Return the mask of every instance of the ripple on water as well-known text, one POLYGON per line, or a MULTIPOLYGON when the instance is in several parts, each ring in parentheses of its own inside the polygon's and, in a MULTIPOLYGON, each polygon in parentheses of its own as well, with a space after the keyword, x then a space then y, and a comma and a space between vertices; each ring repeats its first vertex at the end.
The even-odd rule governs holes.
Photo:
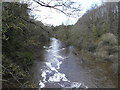
POLYGON ((85 84, 84 86, 84 83, 76 82, 62 82, 64 83, 60 84, 61 87, 66 88, 83 88, 87 89, 88 88, 85 84))
POLYGON ((64 73, 60 73, 55 67, 51 66, 53 65, 49 62, 44 63, 49 67, 49 70, 43 70, 41 75, 43 79, 39 81, 39 84, 40 88, 44 88, 46 83, 59 83, 60 87, 67 88, 89 88, 82 83, 78 82, 72 82, 68 79, 64 73))
POLYGON ((48 82, 55 82, 66 81, 70 81, 66 78, 65 74, 59 73, 60 72, 56 73, 51 77, 50 76, 48 82))
POLYGON ((42 80, 39 80, 39 84, 40 88, 42 88, 46 87, 46 84, 53 83, 57 83, 61 86, 59 87, 68 88, 81 88, 79 87, 85 88, 89 88, 82 83, 78 82, 71 82, 66 76, 63 72, 59 72, 60 66, 62 63, 63 59, 69 58, 67 57, 62 57, 58 52, 66 49, 64 48, 60 49, 59 46, 60 42, 58 42, 58 40, 54 38, 51 38, 51 45, 48 47, 44 46, 43 49, 44 47, 46 52, 47 50, 47 56, 48 54, 47 58, 45 57, 46 58, 48 62, 45 62, 45 71, 44 69, 40 70, 42 71, 41 78, 42 76, 42 80))

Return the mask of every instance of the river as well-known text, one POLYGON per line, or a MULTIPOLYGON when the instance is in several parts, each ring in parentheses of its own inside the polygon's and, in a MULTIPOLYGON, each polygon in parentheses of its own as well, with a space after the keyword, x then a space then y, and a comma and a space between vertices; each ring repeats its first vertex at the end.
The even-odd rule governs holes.
POLYGON ((86 88, 98 88, 93 80, 94 76, 92 75, 81 65, 82 61, 82 60, 72 53, 72 52, 74 48, 73 46, 69 46, 68 48, 65 48, 62 43, 62 42, 57 39, 53 38, 51 38, 51 44, 43 47, 44 49, 42 61, 40 60, 39 62, 39 60, 35 62, 33 70, 34 74, 34 77, 38 84, 38 87, 41 88, 86 88))

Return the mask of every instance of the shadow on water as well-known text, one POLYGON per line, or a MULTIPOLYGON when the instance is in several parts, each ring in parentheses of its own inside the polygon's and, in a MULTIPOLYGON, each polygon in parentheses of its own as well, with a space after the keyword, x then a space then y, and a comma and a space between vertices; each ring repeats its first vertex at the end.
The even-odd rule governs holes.
POLYGON ((51 38, 51 42, 50 45, 46 46, 43 46, 44 50, 42 53, 43 53, 43 61, 39 60, 42 58, 38 58, 38 60, 36 60, 33 66, 32 71, 34 74, 34 78, 37 83, 39 88, 90 88, 95 88, 97 87, 93 81, 92 80, 93 76, 88 73, 80 64, 80 58, 76 57, 72 52, 74 48, 73 46, 65 47, 64 46, 60 41, 54 38, 51 38))

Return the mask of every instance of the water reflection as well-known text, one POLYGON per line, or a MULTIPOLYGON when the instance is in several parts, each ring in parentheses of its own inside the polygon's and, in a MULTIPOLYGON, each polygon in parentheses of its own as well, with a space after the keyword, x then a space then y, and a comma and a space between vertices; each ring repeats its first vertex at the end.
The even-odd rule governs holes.
MULTIPOLYGON (((80 82, 71 82, 64 73, 60 71, 61 68, 60 67, 63 62, 63 60, 67 58, 68 57, 65 57, 61 55, 60 56, 60 51, 64 51, 66 49, 64 48, 60 48, 61 44, 62 43, 58 40, 54 38, 51 38, 51 42, 50 46, 47 47, 47 46, 42 47, 45 48, 46 53, 45 54, 45 60, 44 65, 45 63, 45 68, 42 69, 42 73, 41 76, 42 78, 39 82, 39 86, 40 88, 49 87, 50 82, 51 83, 53 84, 57 83, 57 85, 61 86, 59 87, 68 88, 89 88, 82 83, 80 82)), ((52 88, 54 88, 53 86, 52 88)))

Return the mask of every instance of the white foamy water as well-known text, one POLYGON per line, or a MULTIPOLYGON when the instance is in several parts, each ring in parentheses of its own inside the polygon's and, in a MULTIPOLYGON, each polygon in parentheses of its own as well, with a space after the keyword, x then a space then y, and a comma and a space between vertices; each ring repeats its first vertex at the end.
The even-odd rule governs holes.
POLYGON ((54 66, 53 68, 50 62, 46 62, 46 65, 53 71, 58 72, 56 68, 54 66))
POLYGON ((47 59, 46 62, 44 62, 46 68, 45 69, 41 69, 42 73, 41 76, 42 78, 39 82, 39 87, 41 88, 45 88, 46 86, 46 84, 53 83, 58 83, 59 86, 65 88, 80 88, 81 86, 85 88, 86 88, 88 87, 83 84, 79 82, 71 82, 67 77, 65 74, 65 73, 59 71, 60 69, 61 64, 62 66, 62 61, 67 58, 69 57, 65 57, 61 56, 59 52, 63 50, 65 50, 65 48, 60 49, 60 47, 59 49, 60 43, 57 39, 53 38, 51 40, 51 46, 47 47, 46 46, 42 47, 45 48, 46 53, 47 51, 47 56, 44 58, 47 59))
POLYGON ((40 88, 44 88, 45 86, 45 85, 40 79, 39 84, 40 88))
POLYGON ((71 82, 67 83, 69 82, 65 83, 67 82, 60 84, 61 87, 66 88, 83 88, 87 89, 88 88, 85 84, 84 86, 84 83, 76 82, 71 82))
POLYGON ((64 81, 68 81, 68 80, 65 76, 65 74, 59 73, 60 72, 56 73, 51 77, 50 76, 48 81, 51 82, 57 82, 64 81))

